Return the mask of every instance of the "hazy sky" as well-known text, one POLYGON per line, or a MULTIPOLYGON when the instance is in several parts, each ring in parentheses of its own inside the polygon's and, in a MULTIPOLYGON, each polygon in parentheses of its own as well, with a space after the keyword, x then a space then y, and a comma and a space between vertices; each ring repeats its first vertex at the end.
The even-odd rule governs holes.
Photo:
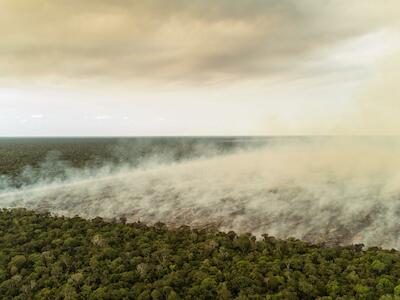
POLYGON ((87 135, 160 135, 335 134, 400 134, 400 1, 396 0, 300 0, 31 0, 0 0, 0 136, 87 135))

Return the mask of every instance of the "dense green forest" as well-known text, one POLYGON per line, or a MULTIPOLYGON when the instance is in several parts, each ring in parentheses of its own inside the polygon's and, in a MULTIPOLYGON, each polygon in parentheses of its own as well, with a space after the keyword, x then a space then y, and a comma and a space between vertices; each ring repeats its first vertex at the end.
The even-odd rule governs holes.
POLYGON ((0 293, 3 299, 316 299, 400 299, 400 257, 397 251, 374 248, 363 249, 362 245, 343 247, 330 247, 309 244, 295 239, 281 240, 265 235, 260 240, 249 234, 238 235, 233 232, 225 233, 211 229, 169 228, 162 224, 149 226, 139 223, 126 224, 125 219, 105 221, 99 218, 87 220, 78 217, 70 218, 53 216, 45 212, 34 212, 23 209, 3 210, 0 214, 0 293))

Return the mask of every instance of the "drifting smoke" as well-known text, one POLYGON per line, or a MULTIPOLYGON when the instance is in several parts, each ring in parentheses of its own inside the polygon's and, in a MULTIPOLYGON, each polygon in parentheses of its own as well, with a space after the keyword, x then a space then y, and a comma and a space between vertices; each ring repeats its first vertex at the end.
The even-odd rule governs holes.
POLYGON ((57 214, 71 216, 78 215, 88 218, 99 216, 109 218, 124 216, 130 221, 140 221, 151 224, 160 221, 173 226, 185 225, 200 226, 214 225, 223 230, 234 230, 238 232, 251 232, 257 235, 267 233, 281 238, 294 237, 316 242, 324 242, 335 244, 364 243, 369 246, 378 246, 400 248, 399 232, 400 200, 400 140, 393 138, 355 138, 349 139, 323 138, 317 139, 287 139, 268 144, 264 147, 237 151, 176 162, 169 162, 158 159, 156 163, 150 161, 144 166, 113 168, 101 168, 96 171, 71 172, 69 178, 52 182, 46 181, 16 189, 9 189, 0 194, 0 205, 4 207, 26 207, 32 209, 45 209, 57 214))

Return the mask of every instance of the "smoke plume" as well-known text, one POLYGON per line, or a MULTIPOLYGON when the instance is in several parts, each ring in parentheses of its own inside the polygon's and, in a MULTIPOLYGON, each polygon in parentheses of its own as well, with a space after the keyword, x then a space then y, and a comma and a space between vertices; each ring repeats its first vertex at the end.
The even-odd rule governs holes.
POLYGON ((104 167, 94 170, 71 171, 68 176, 58 180, 43 180, 17 189, 9 188, 0 193, 0 206, 5 207, 23 207, 49 210, 54 213, 70 216, 77 215, 88 218, 99 216, 106 218, 125 217, 130 221, 140 221, 151 224, 160 221, 172 226, 189 225, 198 227, 213 226, 226 231, 251 232, 257 235, 267 233, 281 238, 294 237, 316 242, 336 244, 364 243, 369 246, 376 246, 400 248, 400 241, 397 234, 400 227, 398 220, 400 213, 400 140, 395 138, 323 138, 305 139, 277 139, 261 148, 254 147, 242 148, 232 152, 209 155, 178 161, 149 158, 146 164, 116 168, 104 167))

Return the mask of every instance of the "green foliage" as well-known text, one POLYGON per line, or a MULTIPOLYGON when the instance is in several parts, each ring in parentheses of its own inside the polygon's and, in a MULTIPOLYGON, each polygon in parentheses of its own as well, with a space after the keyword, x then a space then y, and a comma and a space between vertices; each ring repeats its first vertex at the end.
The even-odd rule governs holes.
POLYGON ((398 251, 373 248, 363 251, 360 245, 328 248, 323 245, 313 245, 295 239, 281 240, 265 235, 263 239, 257 240, 250 234, 238 235, 232 232, 224 233, 213 230, 183 228, 169 229, 162 224, 147 226, 140 223, 106 222, 100 218, 85 220, 77 217, 69 218, 52 216, 48 213, 41 213, 20 209, 0 210, 0 299, 143 299, 154 300, 177 299, 375 299, 400 299, 400 257, 398 251))
POLYGON ((386 267, 384 263, 379 260, 374 260, 371 266, 373 270, 379 273, 383 272, 384 271, 386 267))

